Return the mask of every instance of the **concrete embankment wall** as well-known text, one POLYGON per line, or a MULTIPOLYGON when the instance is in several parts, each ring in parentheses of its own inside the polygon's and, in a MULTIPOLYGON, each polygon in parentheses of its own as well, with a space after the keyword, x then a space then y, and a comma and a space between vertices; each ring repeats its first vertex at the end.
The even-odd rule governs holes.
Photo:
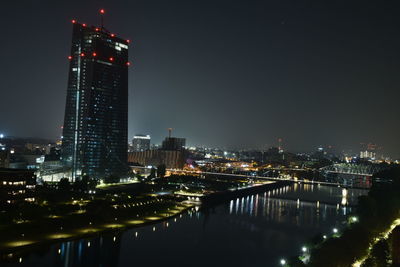
POLYGON ((261 193, 267 191, 283 187, 289 185, 290 185, 294 182, 288 181, 278 181, 280 182, 275 182, 273 183, 260 185, 247 188, 239 189, 240 190, 231 191, 227 190, 227 191, 218 192, 205 196, 201 198, 203 206, 204 205, 211 205, 230 200, 235 198, 242 197, 253 194, 261 193))

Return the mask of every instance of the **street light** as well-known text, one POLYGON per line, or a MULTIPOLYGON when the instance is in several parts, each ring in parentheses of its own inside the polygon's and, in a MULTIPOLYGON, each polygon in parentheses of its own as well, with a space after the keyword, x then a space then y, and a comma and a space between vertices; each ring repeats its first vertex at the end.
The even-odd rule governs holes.
POLYGON ((334 234, 338 233, 338 229, 337 228, 333 228, 333 233, 336 233, 334 234))
POLYGON ((307 247, 303 246, 302 249, 303 252, 307 252, 307 247))
POLYGON ((281 259, 280 262, 280 263, 282 266, 286 264, 286 260, 285 259, 281 259))

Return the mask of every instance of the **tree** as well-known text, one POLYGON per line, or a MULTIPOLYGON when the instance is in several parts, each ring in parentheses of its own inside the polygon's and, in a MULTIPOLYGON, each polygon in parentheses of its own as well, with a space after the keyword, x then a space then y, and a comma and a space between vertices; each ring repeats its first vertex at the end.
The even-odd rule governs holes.
POLYGON ((114 175, 111 175, 104 178, 104 180, 105 183, 117 183, 121 180, 120 179, 119 177, 114 175))
POLYGON ((60 191, 64 191, 65 192, 70 191, 71 187, 70 183, 68 178, 62 178, 58 183, 58 188, 60 191))
POLYGON ((384 239, 383 239, 376 243, 371 252, 371 254, 374 258, 377 264, 377 266, 388 266, 389 256, 390 258, 389 246, 386 240, 384 239))
POLYGON ((155 178, 156 176, 156 169, 152 167, 151 170, 151 172, 148 178, 155 178))
POLYGON ((361 266, 362 267, 377 267, 377 266, 374 259, 370 257, 366 259, 361 266))
POLYGON ((95 189, 97 184, 97 180, 90 178, 87 174, 80 179, 75 181, 74 186, 74 190, 82 192, 88 192, 89 190, 93 190, 95 189))
POLYGON ((143 181, 144 180, 144 176, 138 173, 134 176, 140 181, 143 181))
POLYGON ((161 178, 165 176, 166 172, 166 165, 164 164, 162 164, 158 166, 157 169, 157 177, 161 177, 161 178))

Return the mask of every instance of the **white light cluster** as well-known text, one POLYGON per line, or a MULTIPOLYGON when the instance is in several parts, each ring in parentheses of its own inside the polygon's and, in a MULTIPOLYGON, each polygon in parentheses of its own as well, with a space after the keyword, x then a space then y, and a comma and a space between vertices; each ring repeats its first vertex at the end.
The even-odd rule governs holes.
POLYGON ((128 46, 124 44, 120 43, 116 43, 115 45, 115 49, 119 51, 121 51, 121 48, 128 49, 128 46))

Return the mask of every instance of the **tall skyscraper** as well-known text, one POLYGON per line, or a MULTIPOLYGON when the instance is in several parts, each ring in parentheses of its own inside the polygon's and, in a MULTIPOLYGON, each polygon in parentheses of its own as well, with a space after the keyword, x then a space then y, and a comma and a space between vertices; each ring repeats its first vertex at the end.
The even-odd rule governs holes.
POLYGON ((132 144, 132 148, 133 152, 141 152, 145 151, 150 150, 150 142, 151 140, 150 135, 142 135, 138 134, 133 137, 132 144))
POLYGON ((117 175, 125 173, 127 168, 127 133, 128 99, 128 47, 129 41, 118 37, 111 33, 103 27, 88 26, 73 20, 72 48, 70 56, 69 75, 65 113, 62 143, 62 161, 72 168, 72 180, 82 175, 88 175, 92 177, 99 178, 110 175, 117 175))

